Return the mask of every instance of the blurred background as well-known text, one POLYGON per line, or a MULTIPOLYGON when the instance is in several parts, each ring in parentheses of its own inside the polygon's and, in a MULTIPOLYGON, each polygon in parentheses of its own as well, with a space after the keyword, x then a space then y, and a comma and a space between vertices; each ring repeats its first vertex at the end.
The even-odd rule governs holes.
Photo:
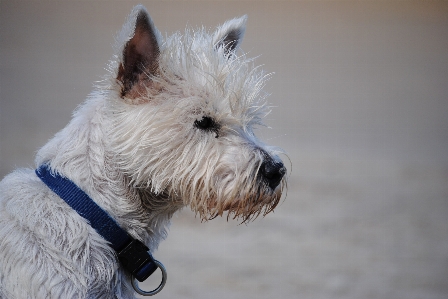
MULTIPOLYGON (((243 49, 268 71, 276 73, 268 84, 269 102, 274 108, 266 121, 271 128, 258 129, 257 134, 268 143, 283 147, 289 155, 283 159, 289 168, 289 185, 287 197, 274 212, 247 225, 219 218, 204 224, 187 209, 174 216, 168 237, 154 254, 168 269, 169 279, 166 287, 156 298, 357 298, 448 299, 448 1, 143 1, 162 34, 183 31, 186 26, 214 28, 228 19, 245 14, 249 16, 243 49)), ((72 112, 91 91, 94 82, 100 80, 112 52, 115 35, 136 1, 15 1, 1 0, 0 6, 0 178, 18 167, 34 167, 33 161, 36 150, 68 123, 72 112)), ((158 284, 158 273, 141 287, 149 288, 158 284)))

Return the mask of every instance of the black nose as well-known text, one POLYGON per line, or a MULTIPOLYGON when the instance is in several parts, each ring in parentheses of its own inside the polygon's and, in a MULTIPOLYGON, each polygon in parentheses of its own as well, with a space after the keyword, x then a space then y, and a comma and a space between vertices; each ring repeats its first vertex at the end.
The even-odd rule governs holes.
POLYGON ((286 172, 286 169, 283 164, 284 163, 273 161, 269 159, 263 162, 260 167, 260 173, 262 178, 269 186, 273 191, 279 184, 286 172))

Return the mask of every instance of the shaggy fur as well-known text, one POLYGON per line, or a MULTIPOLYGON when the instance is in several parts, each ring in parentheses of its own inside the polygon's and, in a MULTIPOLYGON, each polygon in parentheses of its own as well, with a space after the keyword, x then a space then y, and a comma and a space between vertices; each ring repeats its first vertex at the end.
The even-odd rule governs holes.
MULTIPOLYGON (((36 167, 46 163, 54 171, 70 179, 116 220, 129 234, 145 243, 152 253, 164 238, 172 214, 187 205, 204 220, 225 214, 246 221, 271 212, 278 203, 285 185, 284 168, 277 155, 281 150, 262 144, 253 134, 253 127, 262 124, 262 119, 268 112, 264 101, 266 96, 262 91, 267 76, 244 55, 237 56, 237 50, 244 32, 246 17, 228 21, 211 34, 206 29, 190 30, 163 38, 142 6, 136 6, 132 12, 117 39, 116 54, 109 65, 109 75, 75 112, 70 123, 39 151, 36 158, 36 167)), ((120 268, 115 253, 90 225, 42 182, 31 169, 20 169, 6 176, 0 184, 0 298, 135 298, 129 275, 120 268)))

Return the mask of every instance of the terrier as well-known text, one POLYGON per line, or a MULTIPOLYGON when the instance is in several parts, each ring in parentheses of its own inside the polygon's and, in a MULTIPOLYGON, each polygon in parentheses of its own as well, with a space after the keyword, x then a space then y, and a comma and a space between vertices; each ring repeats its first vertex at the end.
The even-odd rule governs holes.
POLYGON ((227 21, 213 33, 205 29, 190 30, 163 38, 143 6, 135 6, 118 36, 115 56, 109 64, 109 73, 75 112, 70 123, 37 152, 36 169, 19 169, 5 177, 0 184, 0 298, 16 299, 45 298, 135 298, 134 279, 150 267, 152 272, 163 265, 145 256, 146 251, 153 252, 166 236, 170 218, 182 207, 189 206, 203 221, 224 215, 246 222, 272 211, 278 204, 286 185, 285 168, 278 155, 282 152, 279 148, 268 146, 257 139, 253 130, 269 112, 263 87, 269 76, 254 65, 253 61, 237 51, 245 31, 246 16, 227 21))

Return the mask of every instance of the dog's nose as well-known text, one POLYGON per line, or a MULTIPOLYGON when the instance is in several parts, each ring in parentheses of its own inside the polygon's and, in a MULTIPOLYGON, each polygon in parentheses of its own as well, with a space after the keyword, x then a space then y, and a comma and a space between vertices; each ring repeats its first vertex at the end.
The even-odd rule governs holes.
POLYGON ((282 162, 273 161, 269 159, 270 160, 266 160, 261 164, 260 168, 260 172, 262 177, 272 190, 274 190, 279 184, 286 172, 286 168, 284 166, 282 162))

